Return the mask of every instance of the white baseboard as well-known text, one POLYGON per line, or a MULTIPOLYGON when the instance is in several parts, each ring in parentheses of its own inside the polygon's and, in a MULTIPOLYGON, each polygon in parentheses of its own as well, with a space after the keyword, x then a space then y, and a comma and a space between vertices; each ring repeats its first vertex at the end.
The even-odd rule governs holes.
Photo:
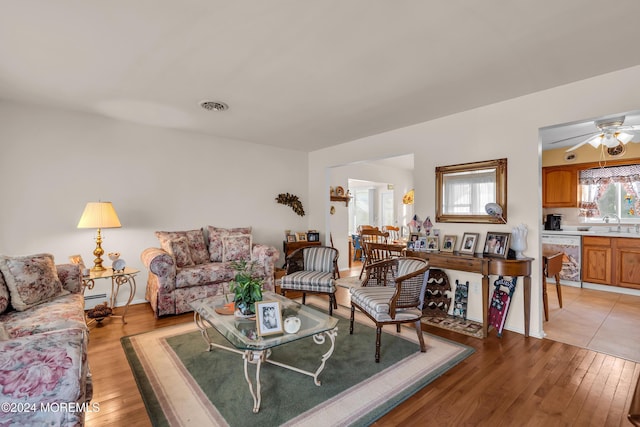
POLYGON ((626 288, 617 286, 596 284, 587 282, 583 282, 582 287, 586 289, 590 289, 608 292, 615 293, 623 294, 627 295, 640 296, 640 290, 636 289, 626 288))

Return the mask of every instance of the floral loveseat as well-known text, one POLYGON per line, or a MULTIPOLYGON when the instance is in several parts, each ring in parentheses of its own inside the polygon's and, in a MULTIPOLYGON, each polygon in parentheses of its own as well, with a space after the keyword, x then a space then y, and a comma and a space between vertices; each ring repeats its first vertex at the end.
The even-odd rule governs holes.
POLYGON ((233 228, 221 228, 209 226, 203 229, 172 232, 156 232, 161 248, 146 248, 141 255, 141 260, 148 270, 148 281, 146 291, 146 298, 150 303, 156 317, 193 311, 189 304, 193 300, 224 293, 229 291, 229 283, 235 276, 235 272, 231 267, 231 261, 245 260, 254 262, 256 275, 265 279, 264 290, 274 290, 274 275, 275 263, 279 257, 279 252, 275 247, 252 243, 251 227, 233 228))
POLYGON ((87 359, 88 330, 84 318, 84 301, 80 266, 71 264, 55 265, 53 256, 48 253, 22 257, 0 256, 0 426, 82 426, 92 395, 92 387, 87 359))

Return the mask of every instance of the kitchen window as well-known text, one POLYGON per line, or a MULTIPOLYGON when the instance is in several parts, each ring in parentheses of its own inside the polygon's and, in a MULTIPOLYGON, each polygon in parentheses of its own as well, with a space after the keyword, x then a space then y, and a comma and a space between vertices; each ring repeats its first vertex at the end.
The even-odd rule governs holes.
POLYGON ((579 205, 581 217, 584 217, 586 222, 600 222, 604 216, 614 214, 627 223, 632 222, 640 222, 640 165, 619 166, 582 170, 579 177, 580 197, 579 205))

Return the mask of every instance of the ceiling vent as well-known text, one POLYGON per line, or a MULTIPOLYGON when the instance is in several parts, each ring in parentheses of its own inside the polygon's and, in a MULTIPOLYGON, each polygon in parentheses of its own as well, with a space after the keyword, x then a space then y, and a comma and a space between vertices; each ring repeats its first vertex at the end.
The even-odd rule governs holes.
POLYGON ((216 111, 220 112, 225 111, 229 108, 227 104, 221 102, 209 101, 202 101, 201 100, 200 105, 203 109, 210 111, 216 111))

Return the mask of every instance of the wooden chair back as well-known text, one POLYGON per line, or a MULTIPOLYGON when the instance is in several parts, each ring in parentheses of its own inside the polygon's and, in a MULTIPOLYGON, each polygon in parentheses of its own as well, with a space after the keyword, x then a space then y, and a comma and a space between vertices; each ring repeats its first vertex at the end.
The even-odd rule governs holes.
POLYGON ((377 229, 362 229, 360 233, 361 243, 367 242, 380 243, 388 243, 389 233, 387 232, 383 232, 377 229))
POLYGON ((368 242, 366 245, 366 256, 368 259, 367 263, 370 264, 379 261, 403 256, 406 249, 404 245, 384 243, 380 243, 368 242))
POLYGON ((400 228, 395 226, 387 225, 388 226, 383 226, 382 230, 389 233, 389 240, 393 242, 399 240, 400 236, 400 228))

